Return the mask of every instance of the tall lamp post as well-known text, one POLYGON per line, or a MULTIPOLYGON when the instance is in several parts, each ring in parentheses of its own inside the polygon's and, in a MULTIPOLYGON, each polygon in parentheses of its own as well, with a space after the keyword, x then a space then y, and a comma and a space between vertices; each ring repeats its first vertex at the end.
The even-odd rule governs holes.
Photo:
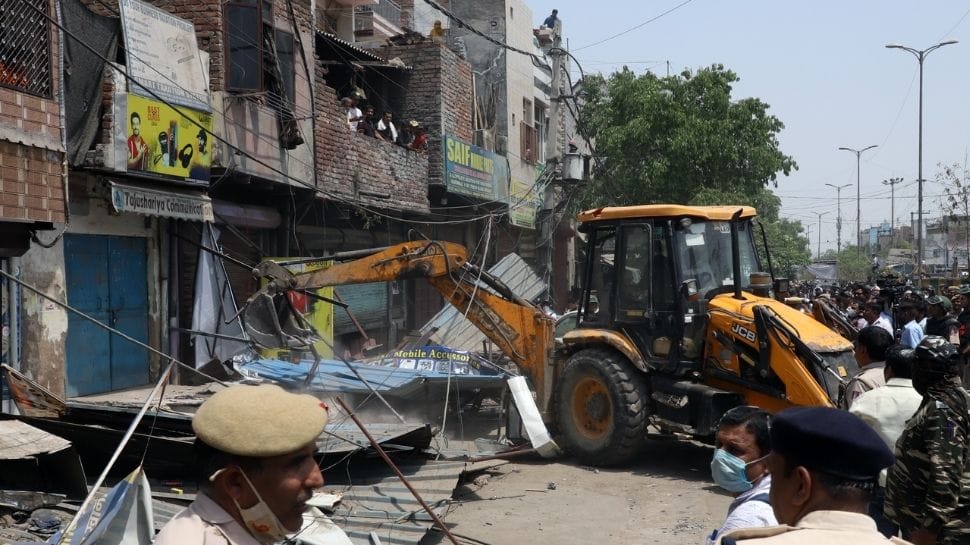
POLYGON ((958 43, 958 40, 952 39, 935 44, 928 48, 920 50, 893 43, 887 44, 885 48, 898 49, 906 51, 914 55, 917 60, 919 68, 919 93, 918 126, 918 194, 917 245, 917 267, 921 266, 923 261, 923 186, 922 164, 923 144, 923 63, 929 53, 943 46, 958 43))
POLYGON ((860 177, 860 159, 862 153, 870 149, 877 147, 877 145, 871 145, 861 149, 854 149, 846 147, 839 147, 838 149, 855 153, 857 160, 857 180, 856 184, 857 188, 857 255, 861 255, 861 217, 860 206, 861 202, 860 191, 861 184, 860 177))
POLYGON ((818 217, 818 233, 817 254, 817 258, 820 258, 820 254, 821 232, 821 220, 822 216, 827 214, 830 212, 826 211, 827 212, 814 212, 818 217))
POLYGON ((842 224, 840 200, 841 189, 851 186, 851 183, 840 185, 835 185, 828 183, 824 185, 835 188, 837 191, 837 218, 836 222, 837 234, 837 256, 841 249, 841 230, 842 224))
POLYGON ((889 185, 891 189, 891 244, 894 245, 895 241, 895 232, 894 199, 894 189, 897 184, 903 182, 903 178, 899 177, 894 177, 896 178, 891 178, 882 182, 885 185, 889 185))

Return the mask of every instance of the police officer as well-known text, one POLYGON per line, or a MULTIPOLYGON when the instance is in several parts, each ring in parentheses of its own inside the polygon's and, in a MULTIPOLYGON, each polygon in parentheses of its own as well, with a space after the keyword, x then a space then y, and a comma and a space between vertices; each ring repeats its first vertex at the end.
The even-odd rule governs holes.
POLYGON ((912 370, 913 386, 923 397, 922 404, 907 424, 895 447, 896 462, 889 470, 887 478, 885 508, 886 515, 900 526, 905 537, 918 545, 937 543, 947 545, 970 542, 970 447, 966 444, 970 436, 970 395, 961 384, 962 359, 956 346, 941 337, 927 336, 915 349, 916 362, 912 370))
POLYGON ((300 530, 304 523, 303 515, 314 489, 323 486, 324 480, 314 457, 316 439, 324 430, 328 417, 325 406, 314 396, 292 394, 275 385, 236 385, 220 391, 204 402, 193 417, 192 426, 197 436, 196 452, 200 491, 193 502, 164 526, 154 541, 154 545, 257 545, 275 543, 300 530))
POLYGON ((959 344, 959 322, 951 314, 952 306, 951 302, 946 296, 935 295, 926 299, 927 319, 925 327, 925 332, 927 336, 939 336, 954 344, 959 344))
POLYGON ((855 415, 838 409, 822 407, 796 407, 780 412, 771 423, 770 432, 772 451, 767 460, 772 479, 770 498, 774 513, 781 526, 735 530, 722 537, 720 543, 751 545, 881 545, 906 542, 898 538, 885 538, 877 529, 875 523, 866 513, 881 470, 893 463, 893 455, 875 431, 855 415))

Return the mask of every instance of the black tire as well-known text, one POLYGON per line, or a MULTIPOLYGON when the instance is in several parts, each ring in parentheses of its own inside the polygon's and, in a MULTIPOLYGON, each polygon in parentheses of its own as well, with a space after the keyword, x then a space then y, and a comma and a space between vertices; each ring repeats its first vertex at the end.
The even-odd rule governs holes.
POLYGON ((645 439, 649 413, 647 391, 644 376, 620 354, 612 350, 594 348, 578 351, 570 357, 556 385, 555 417, 561 445, 584 465, 603 466, 616 465, 630 460, 638 453, 645 439))

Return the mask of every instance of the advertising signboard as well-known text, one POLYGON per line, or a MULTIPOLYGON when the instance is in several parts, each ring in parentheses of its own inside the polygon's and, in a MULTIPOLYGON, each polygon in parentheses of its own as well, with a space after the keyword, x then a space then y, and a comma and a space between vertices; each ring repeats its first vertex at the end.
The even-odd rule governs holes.
POLYGON ((541 202, 541 189, 536 183, 527 183, 513 178, 510 185, 509 198, 509 215, 510 223, 517 227, 531 229, 535 229, 536 218, 541 202))
POLYGON ((164 103, 128 93, 125 119, 127 140, 122 141, 126 148, 122 153, 127 159, 127 172, 139 171, 182 178, 190 181, 209 182, 211 161, 211 113, 181 107, 182 114, 164 103))
POLYGON ((507 158, 449 136, 445 134, 443 147, 445 170, 445 183, 449 192, 491 201, 497 200, 504 201, 508 194, 509 169, 507 158))
POLYGON ((149 97, 148 89, 166 101, 204 111, 210 111, 208 85, 202 58, 199 53, 194 26, 191 22, 184 20, 141 0, 120 0, 119 4, 124 35, 128 73, 134 81, 128 90, 149 97))

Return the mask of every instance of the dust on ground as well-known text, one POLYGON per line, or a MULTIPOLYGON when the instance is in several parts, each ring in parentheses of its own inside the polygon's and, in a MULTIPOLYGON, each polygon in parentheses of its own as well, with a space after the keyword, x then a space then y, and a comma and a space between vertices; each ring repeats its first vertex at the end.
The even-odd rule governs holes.
MULTIPOLYGON (((568 458, 549 461, 538 459, 518 459, 482 474, 459 487, 445 522, 463 543, 482 543, 490 545, 520 545, 528 543, 547 543, 559 545, 586 545, 607 540, 618 543, 675 545, 704 543, 707 535, 723 521, 731 498, 711 482, 709 471, 712 447, 671 436, 650 439, 638 459, 622 467, 610 468, 585 467, 568 458)), ((449 540, 438 532, 431 532, 421 545, 449 544, 449 540)))

